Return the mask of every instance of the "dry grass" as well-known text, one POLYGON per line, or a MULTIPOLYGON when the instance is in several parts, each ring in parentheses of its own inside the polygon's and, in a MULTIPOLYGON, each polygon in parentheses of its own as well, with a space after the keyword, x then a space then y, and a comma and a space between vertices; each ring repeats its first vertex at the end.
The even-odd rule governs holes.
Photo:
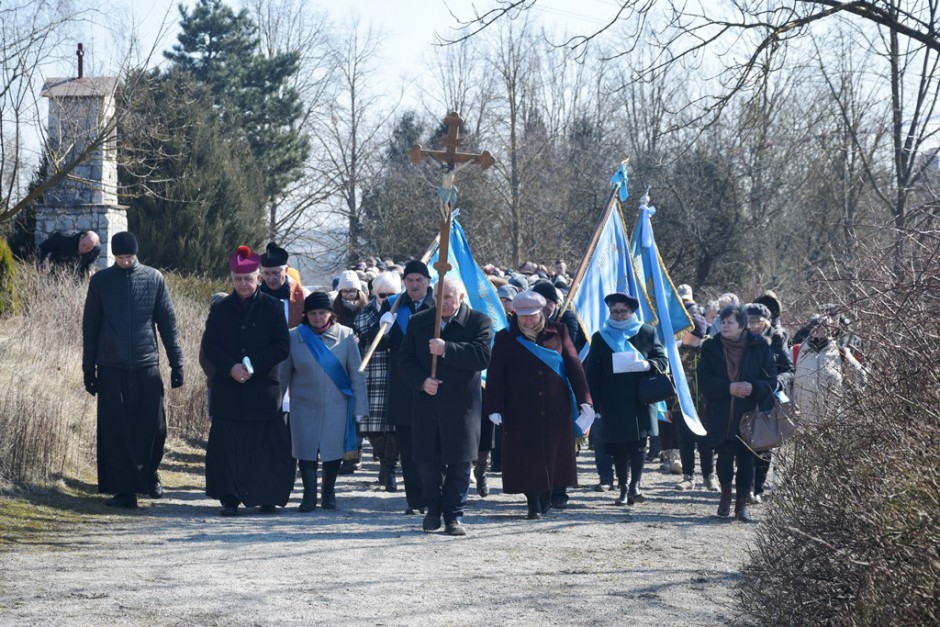
MULTIPOLYGON (((15 487, 49 485, 61 478, 88 475, 94 465, 96 400, 84 391, 81 370, 81 320, 87 285, 66 278, 40 274, 28 264, 18 264, 17 287, 23 308, 20 315, 0 321, 0 490, 6 491, 15 487)), ((166 407, 170 438, 201 440, 207 435, 206 381, 198 365, 198 348, 208 310, 209 295, 226 285, 198 279, 170 275, 167 280, 176 311, 185 362, 186 384, 178 390, 169 389, 169 374, 164 353, 161 360, 166 388, 166 407)))

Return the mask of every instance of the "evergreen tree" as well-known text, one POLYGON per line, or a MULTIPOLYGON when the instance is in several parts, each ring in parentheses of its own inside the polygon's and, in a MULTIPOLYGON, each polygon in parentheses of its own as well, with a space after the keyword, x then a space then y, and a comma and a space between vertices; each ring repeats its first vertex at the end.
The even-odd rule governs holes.
POLYGON ((128 205, 129 229, 137 234, 146 263, 151 265, 220 277, 227 272, 226 258, 236 246, 243 243, 256 247, 262 240, 264 232, 264 199, 263 182, 248 144, 240 138, 230 136, 222 121, 206 103, 212 101, 207 86, 195 82, 190 74, 176 70, 165 73, 155 70, 146 77, 148 89, 138 90, 144 96, 127 105, 131 110, 120 133, 124 155, 120 178, 121 187, 131 192, 122 201, 128 205))
POLYGON ((289 183, 299 177, 301 168, 309 154, 309 139, 295 128, 304 113, 298 92, 288 85, 289 79, 298 71, 300 52, 281 53, 268 57, 263 56, 258 45, 257 27, 245 9, 237 13, 220 0, 200 0, 191 11, 180 5, 181 32, 172 50, 163 54, 178 69, 190 73, 195 80, 207 86, 225 127, 242 136, 250 147, 264 178, 265 197, 269 202, 278 197, 289 183))

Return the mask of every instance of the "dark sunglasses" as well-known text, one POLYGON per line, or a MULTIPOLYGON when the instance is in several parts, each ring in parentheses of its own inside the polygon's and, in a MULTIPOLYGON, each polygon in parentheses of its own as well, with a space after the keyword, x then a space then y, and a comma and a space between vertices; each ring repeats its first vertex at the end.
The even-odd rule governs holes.
POLYGON ((377 293, 377 296, 384 299, 389 297, 394 294, 390 293, 377 293))

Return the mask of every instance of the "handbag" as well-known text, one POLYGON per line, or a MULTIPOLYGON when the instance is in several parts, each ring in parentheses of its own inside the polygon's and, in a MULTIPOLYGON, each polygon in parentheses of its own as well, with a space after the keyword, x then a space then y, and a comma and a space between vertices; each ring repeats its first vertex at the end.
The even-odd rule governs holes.
POLYGON ((660 402, 669 400, 674 397, 676 393, 672 382, 669 376, 657 371, 651 370, 642 374, 638 379, 638 387, 637 396, 638 402, 644 405, 652 405, 660 402))
POLYGON ((754 452, 762 452, 778 447, 793 435, 798 427, 793 403, 782 404, 775 397, 773 407, 768 410, 755 409, 745 412, 741 417, 739 425, 739 438, 754 452))

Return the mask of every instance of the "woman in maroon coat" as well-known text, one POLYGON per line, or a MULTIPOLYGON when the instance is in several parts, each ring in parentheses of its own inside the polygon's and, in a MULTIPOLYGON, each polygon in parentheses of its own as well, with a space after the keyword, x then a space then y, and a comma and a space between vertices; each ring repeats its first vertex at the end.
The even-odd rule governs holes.
POLYGON ((590 395, 582 366, 564 324, 547 321, 542 311, 546 301, 540 294, 529 291, 517 294, 513 301, 516 314, 509 327, 496 334, 488 369, 484 410, 494 424, 503 424, 502 468, 504 492, 513 494, 524 493, 528 500, 528 519, 537 519, 551 507, 551 489, 577 485, 574 436, 575 402, 587 413, 593 414, 590 395))

